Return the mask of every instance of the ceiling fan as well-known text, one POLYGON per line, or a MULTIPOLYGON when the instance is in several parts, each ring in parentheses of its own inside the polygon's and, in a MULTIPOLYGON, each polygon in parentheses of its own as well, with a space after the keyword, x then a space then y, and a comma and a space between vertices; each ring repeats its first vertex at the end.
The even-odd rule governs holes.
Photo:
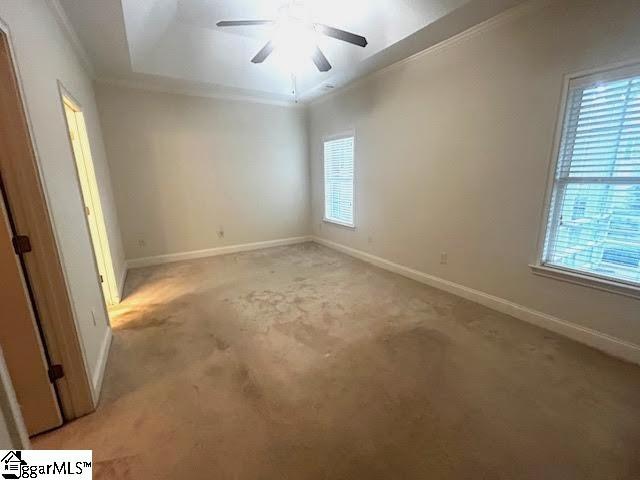
POLYGON ((309 56, 320 72, 326 72, 333 68, 314 40, 314 34, 317 33, 361 47, 366 47, 368 43, 366 37, 322 24, 312 22, 308 17, 308 11, 298 2, 294 1, 280 8, 278 20, 243 20, 219 21, 216 26, 221 27, 256 26, 266 25, 274 26, 276 31, 275 37, 268 41, 262 49, 252 58, 252 62, 258 64, 265 61, 275 48, 293 48, 304 52, 304 56, 309 56))

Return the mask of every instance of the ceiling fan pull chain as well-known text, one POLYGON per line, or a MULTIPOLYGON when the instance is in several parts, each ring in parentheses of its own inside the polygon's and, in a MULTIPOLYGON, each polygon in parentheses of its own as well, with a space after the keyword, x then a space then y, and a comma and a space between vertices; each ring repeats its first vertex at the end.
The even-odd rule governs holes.
POLYGON ((293 72, 291 75, 292 89, 292 94, 294 98, 295 103, 298 103, 297 90, 296 76, 293 72))

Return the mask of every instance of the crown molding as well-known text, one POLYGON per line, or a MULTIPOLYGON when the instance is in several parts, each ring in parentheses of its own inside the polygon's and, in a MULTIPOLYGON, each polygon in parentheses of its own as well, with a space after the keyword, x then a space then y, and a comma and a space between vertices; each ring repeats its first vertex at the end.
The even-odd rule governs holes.
POLYGON ((85 49, 59 0, 45 0, 80 61, 91 78, 99 83, 127 88, 137 89, 162 93, 176 94, 233 101, 271 105, 292 108, 304 108, 304 103, 263 97, 257 95, 217 91, 213 88, 200 87, 161 85, 148 80, 134 79, 136 80, 106 77, 98 77, 95 67, 85 49))
POLYGON ((336 88, 330 92, 314 98, 308 98, 314 93, 315 87, 301 93, 301 102, 311 106, 317 105, 327 101, 358 86, 362 83, 374 77, 388 73, 398 69, 404 65, 418 60, 424 56, 450 48, 462 42, 516 20, 527 14, 537 10, 548 4, 551 0, 530 0, 511 8, 427 48, 365 75, 354 79, 342 86, 336 88))
POLYGON ((216 91, 212 88, 184 87, 157 84, 151 81, 135 79, 137 80, 103 77, 93 79, 96 83, 110 86, 147 91, 151 92, 182 95, 248 103, 252 103, 290 108, 301 109, 307 106, 302 102, 296 103, 293 101, 280 100, 255 96, 249 94, 231 93, 216 91))
POLYGON ((81 63, 91 78, 95 78, 96 70, 87 52, 81 42, 66 13, 58 0, 47 0, 47 3, 59 25, 62 29, 67 39, 71 44, 81 63))
POLYGON ((247 92, 227 92, 218 90, 214 87, 208 87, 165 85, 144 79, 126 79, 111 77, 98 77, 91 61, 68 17, 61 5, 59 0, 46 0, 76 53, 92 78, 97 82, 102 84, 161 93, 174 94, 277 106, 292 108, 304 108, 325 102, 360 85, 364 82, 376 76, 385 74, 417 60, 424 56, 452 47, 457 44, 517 19, 548 4, 550 0, 530 0, 486 20, 434 45, 395 62, 350 81, 330 92, 317 93, 321 86, 313 87, 301 93, 298 102, 261 96, 247 92))

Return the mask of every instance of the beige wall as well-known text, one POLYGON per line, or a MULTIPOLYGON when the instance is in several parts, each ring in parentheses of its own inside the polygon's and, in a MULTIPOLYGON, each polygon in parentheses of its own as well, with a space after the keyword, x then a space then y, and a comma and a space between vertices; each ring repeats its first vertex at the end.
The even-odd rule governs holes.
POLYGON ((96 90, 102 125, 110 165, 126 255, 129 259, 307 235, 309 212, 307 146, 303 109, 162 93, 98 84, 96 90), (225 231, 224 239, 217 236, 221 226, 225 231))
POLYGON ((101 199, 108 222, 110 247, 118 268, 123 266, 124 262, 108 171, 91 80, 79 62, 46 2, 42 0, 1 0, 0 5, 0 19, 9 29, 35 145, 40 170, 69 289, 88 367, 92 376, 98 372, 102 347, 108 330, 108 323, 104 310, 101 290, 98 281, 73 158, 58 89, 58 79, 62 82, 70 93, 80 102, 84 110, 98 179, 101 187, 101 199))
POLYGON ((572 0, 539 5, 522 15, 368 78, 311 106, 309 116, 313 232, 321 237, 605 333, 640 345, 640 301, 634 299, 533 275, 528 265, 534 261, 548 170, 564 75, 640 56, 640 2, 629 0, 572 0), (356 129, 356 231, 323 223, 321 137, 351 129, 356 129), (448 265, 440 265, 440 252, 448 252, 448 265))

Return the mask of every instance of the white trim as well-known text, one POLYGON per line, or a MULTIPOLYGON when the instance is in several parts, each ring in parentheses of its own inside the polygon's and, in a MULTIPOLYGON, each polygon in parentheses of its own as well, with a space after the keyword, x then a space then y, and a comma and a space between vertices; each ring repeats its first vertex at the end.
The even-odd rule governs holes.
POLYGON ((356 132, 354 127, 350 129, 344 130, 340 133, 334 134, 328 134, 323 136, 322 139, 323 144, 328 141, 340 140, 352 137, 354 138, 354 153, 355 151, 355 140, 356 132))
POLYGON ((151 81, 136 79, 136 80, 113 78, 95 78, 96 83, 105 85, 151 92, 160 93, 189 96, 239 102, 250 103, 301 109, 307 106, 302 103, 297 103, 293 100, 281 100, 254 95, 239 93, 227 93, 214 90, 216 85, 204 86, 200 88, 191 86, 173 86, 156 84, 151 81))
POLYGON ((305 96, 313 95, 314 91, 322 88, 322 84, 310 88, 300 94, 301 101, 311 106, 319 104, 356 87, 362 82, 374 77, 399 68, 406 64, 417 60, 423 56, 451 47, 461 42, 515 20, 550 3, 548 0, 529 0, 496 15, 486 20, 427 48, 372 72, 356 78, 341 86, 337 86, 328 93, 320 96, 305 100, 305 96))
POLYGON ((325 223, 342 227, 349 229, 354 230, 356 229, 355 225, 355 221, 353 224, 349 224, 345 222, 342 222, 324 217, 323 217, 322 221, 325 223))
POLYGON ((56 20, 63 31, 76 54, 91 78, 95 77, 95 68, 88 54, 79 38, 66 13, 58 0, 48 0, 47 2, 56 20))
POLYGON ((640 365, 640 346, 595 330, 575 324, 492 295, 400 265, 377 256, 318 237, 313 237, 314 242, 336 250, 387 270, 480 304, 497 311, 503 313, 577 341, 607 353, 615 357, 640 365))
MULTIPOLYGON (((100 278, 99 262, 103 264, 107 295, 104 299, 104 307, 105 317, 108 318, 107 305, 113 305, 119 303, 115 273, 103 210, 99 184, 96 176, 94 163, 84 117, 82 104, 74 97, 61 80, 57 80, 64 123, 71 155, 76 173, 77 187, 82 201, 83 213, 91 246, 92 254, 96 271, 96 279, 100 278), (70 134, 70 127, 65 109, 65 104, 82 116, 86 135, 86 143, 81 146, 85 164, 89 162, 91 174, 87 173, 87 182, 89 182, 89 198, 85 198, 82 188, 81 175, 78 165, 79 160, 76 154, 70 134), (94 239, 85 210, 87 205, 91 205, 96 223, 96 233, 98 239, 94 239), (95 242, 99 245, 99 252, 95 248, 95 242)), ((104 296, 104 290, 100 284, 100 291, 104 296)))
POLYGON ((572 73, 568 76, 573 82, 573 86, 582 87, 602 81, 610 81, 623 78, 630 75, 636 75, 640 74, 640 57, 624 61, 612 63, 596 68, 572 73))
POLYGON ((117 299, 117 303, 120 303, 124 297, 124 288, 128 271, 128 266, 127 261, 124 261, 122 266, 121 267, 121 272, 119 281, 118 286, 118 291, 119 295, 117 299))
POLYGON ((569 91, 569 86, 572 75, 564 75, 560 100, 556 117, 555 131, 549 160, 547 166, 547 184, 545 190, 545 194, 538 232, 538 236, 536 244, 535 263, 539 262, 543 255, 546 239, 552 200, 554 190, 557 161, 557 157, 559 152, 569 91))
POLYGON ((97 407, 100 396, 103 381, 113 335, 111 328, 108 327, 103 340, 97 362, 96 369, 93 374, 92 381, 92 395, 95 407, 97 407))
POLYGON ((312 240, 312 236, 295 237, 265 241, 211 248, 207 249, 152 256, 127 260, 127 268, 137 268, 170 263, 178 261, 202 258, 230 254, 235 253, 296 244, 308 242, 312 240))
POLYGON ((583 273, 583 272, 546 265, 533 264, 529 266, 535 274, 571 283, 633 298, 640 299, 640 287, 631 284, 627 284, 613 280, 583 273))

